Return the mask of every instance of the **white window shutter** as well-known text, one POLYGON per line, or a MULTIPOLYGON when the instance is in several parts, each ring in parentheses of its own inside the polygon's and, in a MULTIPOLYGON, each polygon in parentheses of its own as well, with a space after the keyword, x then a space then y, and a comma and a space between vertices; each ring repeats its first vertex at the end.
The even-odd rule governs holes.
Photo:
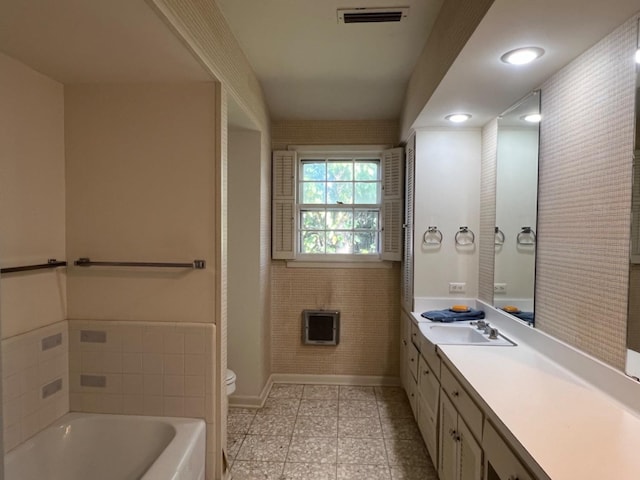
POLYGON ((415 134, 410 137, 406 145, 405 188, 405 202, 403 232, 403 251, 401 271, 402 272, 401 283, 401 292, 402 306, 408 311, 413 311, 414 307, 413 302, 414 284, 413 286, 414 270, 414 251, 413 247, 414 237, 414 233, 415 165, 415 134))
POLYGON ((382 162, 382 229, 382 260, 398 261, 402 261, 402 233, 403 211, 403 175, 404 167, 403 163, 404 155, 404 151, 402 147, 383 151, 382 162))
POLYGON ((296 254, 295 229, 295 199, 297 163, 296 152, 290 151, 274 151, 272 165, 272 259, 294 259, 296 254))

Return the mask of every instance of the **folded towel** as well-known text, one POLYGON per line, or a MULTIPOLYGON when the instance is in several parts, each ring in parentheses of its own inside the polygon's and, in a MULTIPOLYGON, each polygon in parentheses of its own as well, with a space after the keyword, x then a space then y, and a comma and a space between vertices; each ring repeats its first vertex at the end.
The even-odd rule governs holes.
POLYGON ((440 310, 435 310, 423 312, 421 316, 433 321, 446 322, 463 321, 476 320, 485 318, 485 314, 484 311, 470 308, 467 312, 457 312, 450 309, 440 310))
POLYGON ((527 312, 522 311, 518 312, 508 312, 512 315, 522 320, 530 323, 534 322, 534 312, 527 312))

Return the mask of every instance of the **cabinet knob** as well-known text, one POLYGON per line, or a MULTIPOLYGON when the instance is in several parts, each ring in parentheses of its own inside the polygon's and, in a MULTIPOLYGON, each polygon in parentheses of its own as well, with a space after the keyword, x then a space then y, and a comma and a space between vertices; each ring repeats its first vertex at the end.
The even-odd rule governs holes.
POLYGON ((413 362, 416 360, 414 358, 410 358, 410 361, 413 362))
POLYGON ((453 390, 455 391, 452 391, 452 396, 455 397, 459 397, 459 392, 457 390, 453 390))
POLYGON ((402 341, 404 346, 407 346, 407 344, 406 340, 404 340, 402 341))
POLYGON ((510 475, 508 478, 508 480, 519 480, 517 475, 510 475))
POLYGON ((424 370, 424 375, 428 375, 430 373, 429 370, 424 370))

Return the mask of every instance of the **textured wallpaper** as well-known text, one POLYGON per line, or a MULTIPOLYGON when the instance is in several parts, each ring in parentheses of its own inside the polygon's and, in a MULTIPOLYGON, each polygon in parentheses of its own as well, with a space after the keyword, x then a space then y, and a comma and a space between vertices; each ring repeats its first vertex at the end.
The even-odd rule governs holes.
POLYGON ((400 311, 400 276, 399 263, 395 263, 392 269, 343 269, 287 268, 285 262, 274 262, 272 269, 272 365, 273 373, 285 373, 330 375, 399 376, 400 311), (340 342, 338 346, 323 346, 301 345, 301 316, 303 309, 336 309, 341 311, 341 323, 340 342))
POLYGON ((634 111, 635 71, 633 56, 636 46, 636 19, 632 18, 545 82, 542 87, 542 108, 543 120, 541 124, 537 262, 536 325, 542 330, 601 359, 618 368, 624 368, 627 308, 634 111))
POLYGON ((479 299, 491 304, 493 303, 494 265, 495 249, 496 183, 497 135, 497 118, 485 125, 482 131, 481 185, 480 190, 480 218, 479 251, 479 280, 478 295, 479 299))

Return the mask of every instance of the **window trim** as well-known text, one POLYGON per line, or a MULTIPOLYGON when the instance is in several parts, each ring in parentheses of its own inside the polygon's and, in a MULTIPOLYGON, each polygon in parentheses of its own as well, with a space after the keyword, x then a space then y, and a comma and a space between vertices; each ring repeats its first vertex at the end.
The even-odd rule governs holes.
MULTIPOLYGON (((379 211, 379 221, 382 221, 383 199, 381 189, 384 181, 382 169, 384 151, 392 147, 387 145, 330 145, 325 146, 311 145, 290 145, 287 150, 296 152, 296 168, 299 173, 305 157, 308 161, 310 156, 317 155, 326 160, 332 157, 337 159, 346 157, 367 159, 372 157, 380 161, 379 196, 380 203, 373 206, 379 211)), ((299 203, 300 195, 299 187, 302 180, 296 180, 294 204, 295 208, 295 258, 287 260, 287 264, 331 264, 344 265, 349 263, 360 264, 382 263, 382 232, 378 229, 378 254, 305 254, 300 252, 300 211, 302 207, 311 205, 299 203)), ((358 206, 363 208, 368 205, 358 204, 358 206)), ((322 204, 323 208, 329 204, 322 204)))

